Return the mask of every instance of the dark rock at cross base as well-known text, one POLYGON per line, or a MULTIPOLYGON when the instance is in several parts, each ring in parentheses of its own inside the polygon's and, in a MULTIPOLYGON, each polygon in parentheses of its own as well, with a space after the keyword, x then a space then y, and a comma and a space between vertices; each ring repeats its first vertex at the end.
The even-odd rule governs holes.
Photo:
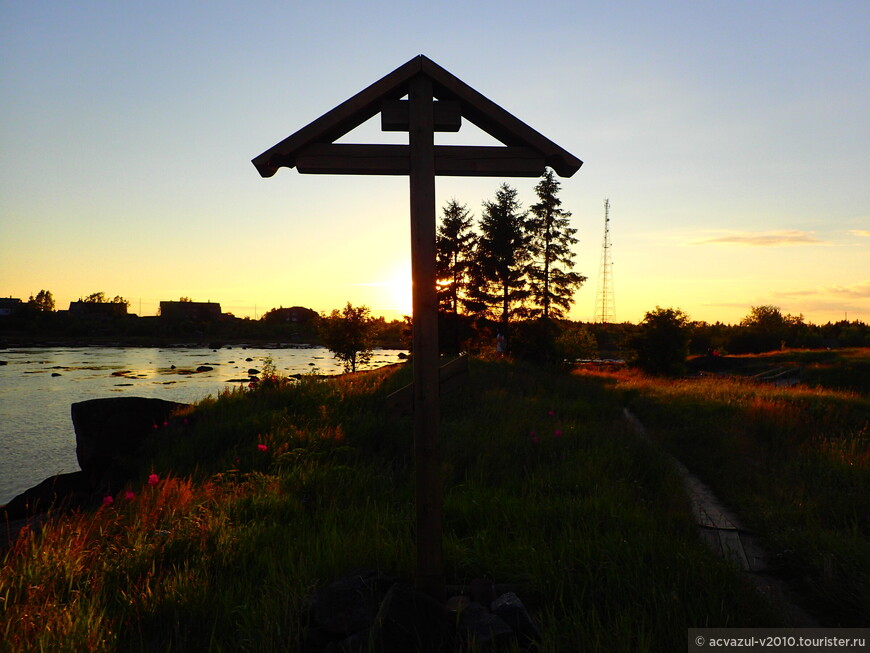
POLYGON ((329 585, 318 590, 311 599, 311 621, 313 626, 327 636, 336 639, 346 638, 371 626, 374 621, 381 603, 391 586, 396 582, 396 578, 384 575, 373 569, 359 569, 350 572, 329 585))
POLYGON ((458 627, 461 639, 470 645, 476 645, 480 651, 500 651, 511 645, 516 639, 515 633, 508 624, 481 604, 476 602, 472 602, 463 608, 459 615, 458 627))
POLYGON ((391 587, 380 606, 371 634, 371 640, 378 651, 385 653, 407 653, 413 651, 420 653, 436 653, 452 650, 455 637, 455 630, 444 604, 406 583, 397 582, 391 587))
POLYGON ((507 592, 493 601, 491 605, 491 612, 503 621, 512 629, 521 645, 541 644, 542 640, 542 634, 531 618, 519 597, 513 592, 507 592))
POLYGON ((72 505, 82 505, 92 499, 94 489, 87 473, 80 471, 71 473, 57 475, 49 478, 13 498, 3 509, 4 514, 0 512, 1 521, 23 519, 47 511, 53 507, 65 504, 72 505))
POLYGON ((112 466, 114 474, 120 474, 129 469, 137 452, 154 430, 168 421, 174 411, 189 405, 158 399, 135 397, 116 397, 90 400, 71 404, 71 414, 76 437, 76 454, 81 469, 95 478, 101 476, 112 466))

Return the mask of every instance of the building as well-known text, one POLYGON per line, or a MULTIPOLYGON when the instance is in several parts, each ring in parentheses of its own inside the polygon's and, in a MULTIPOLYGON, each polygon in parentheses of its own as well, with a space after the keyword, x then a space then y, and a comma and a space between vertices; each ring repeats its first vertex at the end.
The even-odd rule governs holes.
POLYGON ((207 322, 220 320, 222 316, 220 303, 211 302, 165 301, 160 301, 160 317, 165 320, 172 322, 207 322))
POLYGON ((264 321, 285 324, 296 324, 300 325, 307 324, 319 317, 317 313, 311 309, 298 306, 287 308, 282 308, 273 309, 263 316, 264 321))
POLYGON ((0 298, 0 317, 15 315, 21 311, 25 305, 20 298, 0 298))
POLYGON ((77 318, 107 319, 127 316, 127 304, 120 302, 93 302, 75 301, 70 303, 69 310, 69 315, 77 318))

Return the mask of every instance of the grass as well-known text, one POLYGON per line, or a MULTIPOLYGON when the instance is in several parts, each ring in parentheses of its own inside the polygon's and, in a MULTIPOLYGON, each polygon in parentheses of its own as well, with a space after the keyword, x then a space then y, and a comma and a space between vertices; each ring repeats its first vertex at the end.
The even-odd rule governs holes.
MULTIPOLYGON (((275 381, 201 402, 158 436, 136 482, 95 513, 60 516, 39 532, 26 532, 5 555, 0 573, 0 650, 67 651, 301 651, 307 627, 306 604, 314 589, 356 567, 374 567, 410 580, 414 575, 412 438, 410 420, 384 414, 385 394, 409 381, 409 369, 400 367, 328 380, 275 381)), ((620 395, 611 379, 574 376, 503 361, 472 361, 468 385, 442 400, 445 562, 448 584, 464 584, 482 576, 515 586, 545 633, 540 651, 670 651, 684 644, 687 627, 780 625, 777 616, 736 571, 704 549, 695 532, 681 485, 662 453, 627 429, 621 417, 620 395)))
MULTIPOLYGON (((870 605, 870 396, 857 392, 823 387, 821 374, 815 378, 817 385, 779 388, 739 378, 717 377, 668 381, 624 373, 613 377, 630 407, 650 429, 652 434, 731 506, 748 526, 762 536, 777 571, 798 586, 805 596, 805 607, 831 626, 866 626, 870 605)), ((829 386, 844 387, 843 380, 861 375, 870 359, 870 350, 848 352, 845 357, 823 352, 824 364, 836 372, 825 377, 829 386), (847 372, 851 364, 857 370, 851 377, 847 372)), ((794 356, 779 354, 768 357, 768 366, 796 361, 794 356)))

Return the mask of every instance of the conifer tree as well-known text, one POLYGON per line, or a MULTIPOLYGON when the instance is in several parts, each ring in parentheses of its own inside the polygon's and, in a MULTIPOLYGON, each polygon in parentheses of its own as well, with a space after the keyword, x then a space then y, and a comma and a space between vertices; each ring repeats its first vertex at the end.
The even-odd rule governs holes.
POLYGON ((467 297, 476 238, 472 230, 472 216, 467 208, 452 198, 443 209, 443 215, 436 237, 436 257, 437 291, 439 308, 458 314, 460 305, 467 297))
POLYGON ((571 247, 579 241, 573 236, 577 230, 569 226, 570 213, 561 208, 562 201, 558 196, 560 185, 552 170, 547 169, 535 189, 539 201, 530 207, 531 216, 527 221, 530 238, 530 252, 532 260, 529 270, 530 294, 535 307, 530 314, 546 319, 563 317, 573 302, 573 293, 587 278, 573 271, 575 254, 571 247))
POLYGON ((514 317, 524 317, 524 303, 529 294, 526 279, 527 267, 530 259, 529 242, 526 226, 526 212, 522 211, 517 196, 517 191, 505 182, 498 189, 494 201, 485 201, 480 221, 474 271, 475 277, 473 298, 493 316, 505 323, 514 317))

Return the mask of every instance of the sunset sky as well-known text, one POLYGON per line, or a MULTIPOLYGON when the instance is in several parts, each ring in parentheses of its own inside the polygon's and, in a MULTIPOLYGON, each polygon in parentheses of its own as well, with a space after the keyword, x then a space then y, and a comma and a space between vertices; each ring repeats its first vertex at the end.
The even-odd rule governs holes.
MULTIPOLYGON (((249 160, 413 57, 422 53, 585 162, 579 173, 562 181, 562 201, 578 231, 576 270, 588 276, 569 317, 592 320, 600 264, 605 197, 610 199, 615 319, 636 322, 656 306, 681 308, 695 320, 738 322, 754 305, 773 304, 818 324, 845 318, 870 322, 870 4, 865 0, 688 2, 559 1, 340 2, 0 1, 0 296, 23 298, 48 288, 60 307, 96 291, 129 298, 132 312, 153 316, 161 299, 215 300, 237 316, 258 316, 272 307, 300 305, 327 312, 349 301, 392 319, 410 311, 409 198, 406 177, 307 176, 285 168, 269 179, 261 178, 249 160)), ((438 210, 454 196, 477 216, 503 180, 513 184, 526 208, 534 202, 535 179, 441 177, 437 181, 438 210)), ((466 122, 458 134, 439 135, 436 143, 488 144, 493 141, 466 122)), ((367 123, 343 142, 403 142, 367 123)))

